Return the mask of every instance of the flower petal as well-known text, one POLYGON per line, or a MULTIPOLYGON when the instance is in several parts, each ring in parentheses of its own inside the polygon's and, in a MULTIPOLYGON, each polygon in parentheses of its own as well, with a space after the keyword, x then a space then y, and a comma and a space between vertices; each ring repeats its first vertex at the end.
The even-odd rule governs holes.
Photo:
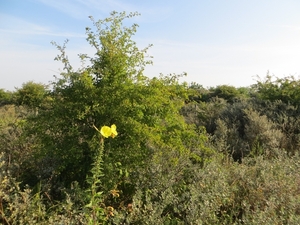
POLYGON ((107 138, 112 135, 112 131, 110 127, 106 126, 102 126, 101 130, 100 131, 101 134, 106 138, 107 138))
POLYGON ((118 135, 117 131, 116 130, 116 125, 114 124, 112 125, 111 126, 111 135, 113 138, 118 135))

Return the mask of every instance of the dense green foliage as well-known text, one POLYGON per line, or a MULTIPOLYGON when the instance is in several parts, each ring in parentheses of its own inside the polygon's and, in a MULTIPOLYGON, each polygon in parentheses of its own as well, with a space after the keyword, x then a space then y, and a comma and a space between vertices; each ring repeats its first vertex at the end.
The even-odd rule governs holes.
POLYGON ((16 104, 21 105, 25 105, 31 108, 37 108, 41 107, 45 99, 46 93, 47 93, 45 85, 35 83, 31 81, 24 84, 23 84, 22 88, 17 89, 14 95, 14 97, 16 104))
POLYGON ((298 100, 299 81, 291 77, 274 80, 268 74, 265 81, 259 81, 251 87, 241 88, 225 85, 207 89, 195 83, 189 86, 178 81, 181 75, 172 75, 149 78, 143 75, 144 67, 152 62, 147 54, 148 47, 140 50, 132 39, 138 27, 135 23, 127 28, 123 23, 138 14, 131 14, 112 12, 110 17, 96 22, 91 16, 93 28, 86 28, 87 41, 95 50, 95 55, 79 54, 83 66, 75 71, 66 54, 66 42, 62 46, 52 42, 60 52, 55 59, 63 63, 64 71, 52 84, 49 90, 45 85, 28 82, 12 93, 1 90, 0 151, 0 221, 5 224, 288 224, 300 224, 300 193, 299 158, 300 130, 298 100), (118 135, 114 138, 104 138, 100 131, 102 126, 116 124, 118 135))
POLYGON ((0 89, 0 105, 3 105, 8 104, 12 102, 12 93, 4 90, 5 89, 0 89))
POLYGON ((300 82, 292 76, 283 78, 277 78, 273 80, 271 75, 267 74, 267 75, 264 81, 258 81, 257 84, 253 85, 254 88, 260 99, 273 101, 280 100, 285 103, 289 103, 295 105, 299 104, 300 98, 300 82))

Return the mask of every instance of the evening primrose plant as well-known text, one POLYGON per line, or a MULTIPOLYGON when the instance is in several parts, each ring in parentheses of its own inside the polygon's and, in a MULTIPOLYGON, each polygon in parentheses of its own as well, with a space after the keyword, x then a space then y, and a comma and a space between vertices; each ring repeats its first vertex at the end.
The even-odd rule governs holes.
POLYGON ((94 124, 93 126, 102 136, 106 138, 111 137, 113 138, 118 135, 117 131, 116 130, 116 125, 115 124, 111 125, 111 127, 107 126, 102 126, 100 130, 100 132, 94 124))
POLYGON ((110 206, 106 207, 102 200, 104 200, 102 196, 103 192, 99 191, 101 182, 100 178, 103 177, 102 169, 103 159, 102 161, 104 149, 104 139, 110 137, 115 138, 118 134, 114 123, 111 127, 107 126, 102 126, 100 130, 94 125, 93 126, 100 135, 100 142, 99 149, 100 150, 96 151, 95 160, 92 166, 91 173, 91 177, 88 177, 87 182, 90 186, 90 189, 88 189, 89 197, 89 203, 84 207, 88 209, 85 214, 86 218, 87 218, 88 224, 98 224, 106 220, 108 217, 113 216, 114 209, 110 206))

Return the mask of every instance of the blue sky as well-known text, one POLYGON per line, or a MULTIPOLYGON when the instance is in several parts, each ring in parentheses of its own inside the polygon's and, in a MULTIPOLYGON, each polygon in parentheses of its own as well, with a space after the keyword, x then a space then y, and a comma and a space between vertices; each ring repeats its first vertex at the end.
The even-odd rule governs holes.
POLYGON ((131 20, 140 26, 134 39, 141 48, 145 47, 149 44, 154 44, 148 53, 153 56, 154 65, 146 67, 145 74, 150 77, 157 76, 161 73, 165 74, 187 72, 188 76, 183 79, 188 82, 196 82, 206 87, 221 85, 248 86, 256 82, 256 76, 265 77, 267 71, 276 76, 281 77, 292 75, 298 78, 300 71, 300 0, 169 0, 43 0, 0 0, 0 50, 1 82, 0 87, 11 91, 16 87, 21 87, 22 83, 29 81, 41 82, 46 84, 53 79, 53 75, 59 75, 63 65, 53 60, 59 52, 50 44, 51 40, 61 44, 68 38, 67 54, 75 68, 80 66, 77 54, 82 53, 94 54, 85 40, 85 27, 93 25, 87 16, 92 16, 97 20, 106 18, 111 11, 140 12, 141 16, 131 20))

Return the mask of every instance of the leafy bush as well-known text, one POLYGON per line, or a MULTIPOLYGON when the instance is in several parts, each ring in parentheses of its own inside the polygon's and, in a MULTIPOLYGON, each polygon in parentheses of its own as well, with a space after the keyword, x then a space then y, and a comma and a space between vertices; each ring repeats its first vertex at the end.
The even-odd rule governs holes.
POLYGON ((32 109, 40 108, 45 101, 45 100, 47 93, 47 91, 46 86, 40 83, 35 83, 32 81, 30 81, 23 84, 22 87, 17 89, 13 96, 14 100, 17 105, 22 105, 27 106, 32 109))
POLYGON ((0 105, 4 105, 11 104, 12 102, 12 93, 8 91, 3 90, 5 89, 0 89, 0 105))
MULTIPOLYGON (((297 224, 300 220, 299 202, 300 198, 299 183, 299 156, 290 158, 281 153, 277 158, 267 160, 262 157, 244 159, 243 163, 236 163, 227 158, 216 156, 202 168, 192 165, 187 158, 182 157, 180 162, 174 167, 164 164, 163 160, 170 159, 164 157, 161 162, 153 161, 151 166, 141 174, 137 192, 134 196, 132 204, 120 208, 111 219, 111 224, 226 224, 297 224)), ((168 157, 173 158, 172 153, 168 157)))
POLYGON ((277 78, 273 76, 269 75, 269 73, 268 73, 264 80, 258 80, 256 84, 252 87, 255 91, 258 98, 265 100, 276 101, 276 100, 280 100, 285 103, 291 103, 292 105, 296 105, 299 103, 300 97, 300 82, 295 77, 291 76, 283 78, 277 78))
POLYGON ((138 15, 113 12, 109 18, 97 21, 91 18, 95 29, 87 28, 87 40, 96 51, 96 55, 92 57, 82 54, 81 58, 90 61, 90 65, 75 71, 69 63, 65 50, 66 46, 60 46, 54 43, 60 52, 56 59, 64 63, 65 71, 53 84, 53 89, 49 94, 51 100, 46 108, 39 108, 39 113, 29 118, 26 124, 25 136, 32 136, 36 139, 32 154, 38 166, 31 175, 48 183, 53 195, 56 199, 60 199, 60 191, 65 187, 69 187, 76 180, 82 188, 87 187, 86 176, 90 172, 98 140, 93 127, 98 127, 104 124, 117 124, 120 134, 117 142, 108 141, 103 153, 103 175, 101 184, 104 194, 114 189, 124 189, 124 200, 130 199, 135 190, 136 171, 146 166, 146 159, 155 155, 159 155, 167 149, 171 151, 176 150, 179 154, 186 154, 201 164, 208 158, 212 151, 204 145, 206 135, 202 133, 193 125, 185 123, 184 117, 179 112, 188 96, 187 84, 179 84, 180 75, 173 75, 148 78, 143 75, 144 67, 152 62, 146 60, 147 48, 140 50, 132 39, 137 29, 136 23, 130 27, 125 27, 122 21, 138 15))

